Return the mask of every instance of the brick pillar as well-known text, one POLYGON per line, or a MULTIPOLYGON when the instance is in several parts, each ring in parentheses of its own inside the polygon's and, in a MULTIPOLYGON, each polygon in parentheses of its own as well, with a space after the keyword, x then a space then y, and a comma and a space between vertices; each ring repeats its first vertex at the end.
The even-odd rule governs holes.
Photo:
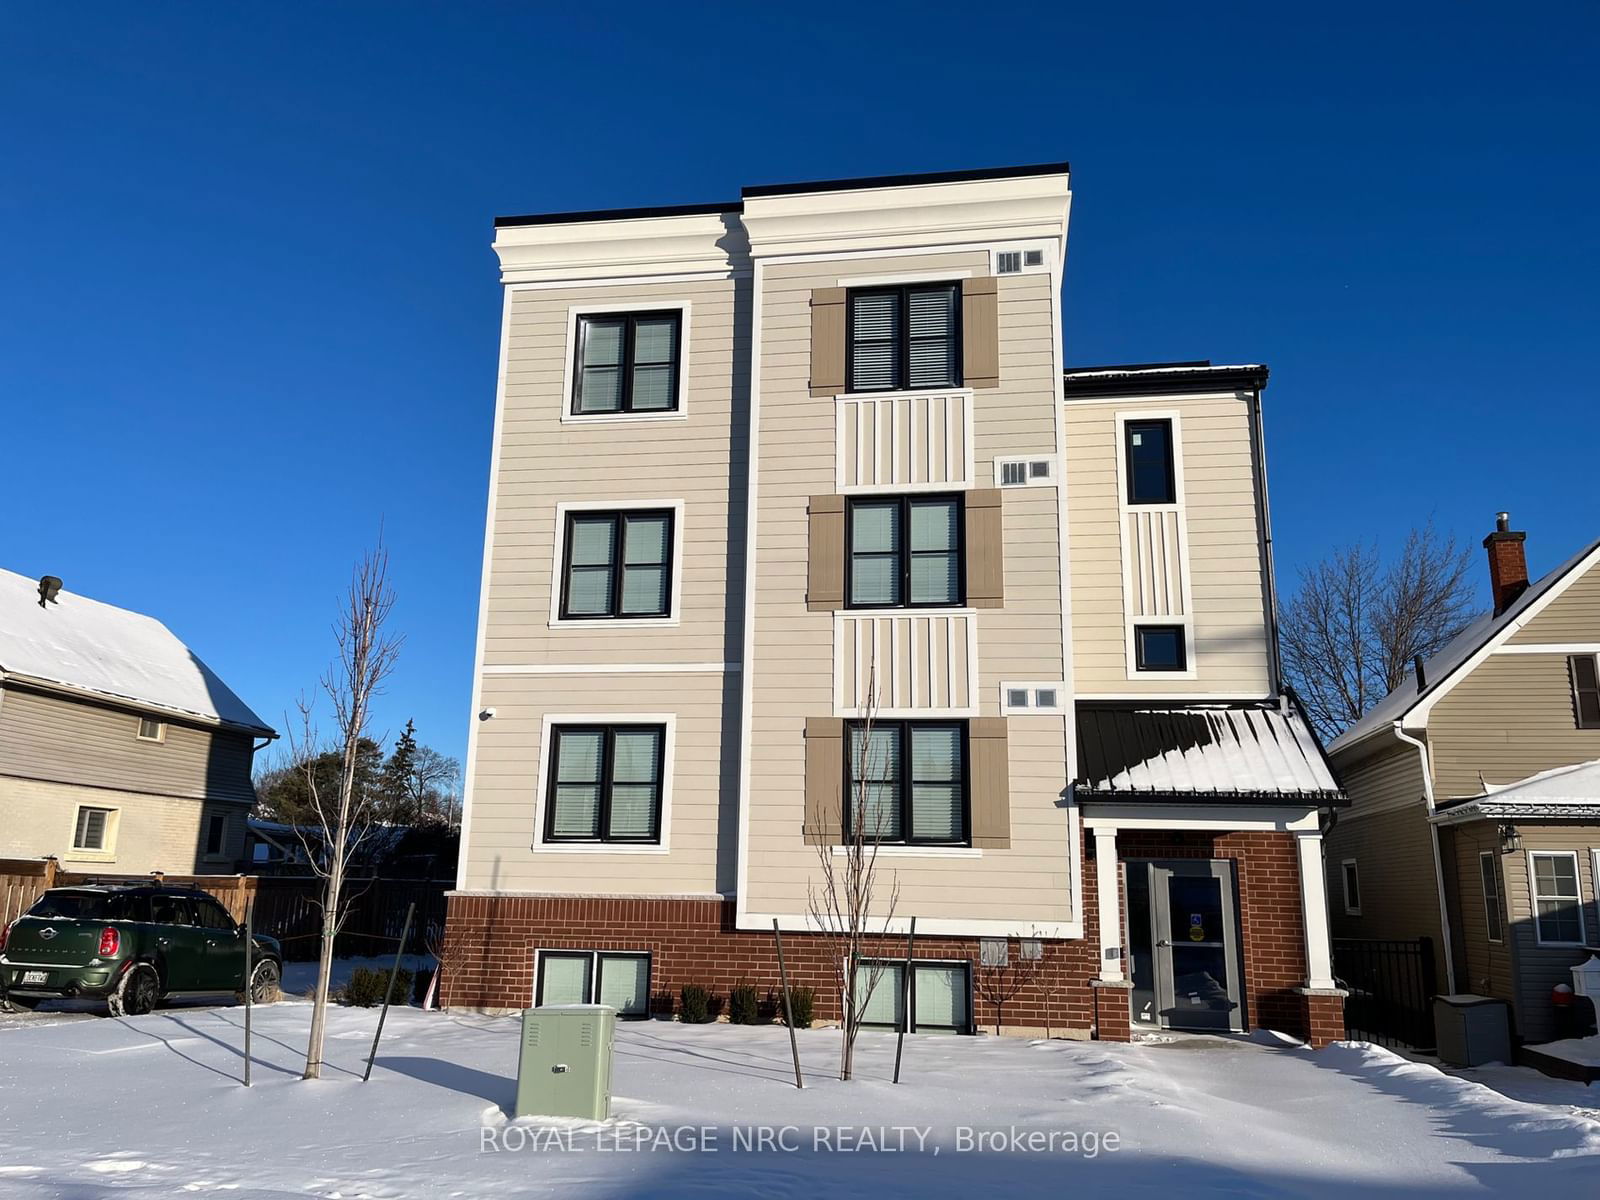
POLYGON ((1133 984, 1126 980, 1090 980, 1094 1001, 1094 1036, 1096 1040, 1131 1042, 1130 994, 1133 984))
POLYGON ((1300 988, 1304 1010, 1304 1026, 1308 1043, 1313 1049, 1321 1049, 1333 1042, 1345 1040, 1346 1034, 1343 1005, 1345 992, 1339 989, 1326 989, 1300 988))

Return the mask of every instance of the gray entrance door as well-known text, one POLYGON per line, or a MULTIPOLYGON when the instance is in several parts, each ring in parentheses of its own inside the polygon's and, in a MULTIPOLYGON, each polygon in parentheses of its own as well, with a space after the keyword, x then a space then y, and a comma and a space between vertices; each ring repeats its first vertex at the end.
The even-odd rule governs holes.
POLYGON ((1150 897, 1154 939, 1153 956, 1157 1012, 1161 1025, 1177 1029, 1243 1031, 1244 1025, 1238 946, 1238 929, 1231 862, 1221 860, 1165 861, 1150 864, 1150 897))

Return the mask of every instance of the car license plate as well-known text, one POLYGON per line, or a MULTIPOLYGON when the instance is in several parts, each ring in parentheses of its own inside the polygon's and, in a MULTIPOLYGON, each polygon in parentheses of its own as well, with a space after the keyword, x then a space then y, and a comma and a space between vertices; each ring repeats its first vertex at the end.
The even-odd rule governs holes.
POLYGON ((22 974, 21 982, 24 985, 35 984, 46 984, 48 977, 48 973, 44 971, 27 971, 22 974))

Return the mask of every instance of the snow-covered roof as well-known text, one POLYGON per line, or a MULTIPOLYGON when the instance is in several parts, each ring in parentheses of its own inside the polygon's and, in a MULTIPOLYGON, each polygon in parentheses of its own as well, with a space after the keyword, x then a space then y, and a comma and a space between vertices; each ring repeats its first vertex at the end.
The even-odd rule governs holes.
POLYGON ((1435 819, 1447 823, 1482 818, 1521 818, 1556 817, 1592 819, 1600 816, 1600 759, 1546 770, 1506 785, 1486 785, 1483 794, 1441 809, 1435 819))
POLYGON ((1085 703, 1077 706, 1081 778, 1075 788, 1082 799, 1173 797, 1185 799, 1219 798, 1332 804, 1343 802, 1343 795, 1307 721, 1292 700, 1282 705, 1270 703, 1152 707, 1085 703))
POLYGON ((0 676, 112 698, 135 706, 222 723, 273 736, 275 732, 182 642, 154 618, 84 597, 62 588, 55 602, 41 607, 38 580, 0 568, 0 676))
POLYGON ((1063 373, 1075 379, 1107 378, 1138 375, 1193 374, 1211 372, 1215 373, 1265 370, 1264 364, 1217 364, 1205 363, 1075 369, 1069 368, 1063 373))
POLYGON ((1600 550, 1600 540, 1590 544, 1532 584, 1498 618, 1491 611, 1480 615, 1440 650, 1424 662, 1423 674, 1428 687, 1418 690, 1414 673, 1331 743, 1328 748, 1330 753, 1337 753, 1379 729, 1402 719, 1426 698, 1454 686, 1458 670, 1489 643, 1518 624, 1531 607, 1573 578, 1575 569, 1600 550))

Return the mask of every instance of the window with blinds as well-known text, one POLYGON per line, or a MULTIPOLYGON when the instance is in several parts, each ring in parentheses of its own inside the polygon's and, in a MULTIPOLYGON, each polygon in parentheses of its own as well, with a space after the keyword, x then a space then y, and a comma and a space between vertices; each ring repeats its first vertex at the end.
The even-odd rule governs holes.
POLYGON ((536 1005, 564 1005, 589 1003, 592 955, 586 952, 567 953, 544 951, 540 955, 535 1001, 536 1005))
POLYGON ((107 835, 113 810, 103 808, 81 807, 77 809, 73 847, 77 850, 102 851, 107 850, 107 835))
MULTIPOLYGON (((913 960, 909 991, 910 1032, 971 1033, 970 964, 961 962, 937 962, 913 960)), ((905 1016, 907 996, 904 961, 862 960, 854 971, 852 992, 863 1026, 898 1030, 905 1016)))
POLYGON ((679 376, 682 310, 654 312, 586 315, 578 317, 572 410, 574 415, 601 415, 671 413, 679 408, 679 376))
POLYGON ((659 844, 666 734, 664 725, 621 726, 557 726, 552 729, 551 765, 547 796, 544 841, 659 844))
POLYGON ((959 845, 969 843, 967 732, 965 722, 880 721, 850 725, 847 764, 845 819, 846 837, 858 824, 864 839, 880 843, 959 845))
POLYGON ((962 604, 964 583, 962 558, 963 502, 961 496, 921 496, 850 501, 847 535, 848 579, 848 608, 918 607, 946 607, 962 604))
POLYGON ((568 514, 560 616, 565 620, 660 618, 670 616, 674 513, 668 509, 633 511, 588 511, 568 514))
POLYGON ((959 386, 961 382, 960 345, 960 285, 951 283, 850 290, 847 305, 847 387, 854 392, 909 390, 959 386))

